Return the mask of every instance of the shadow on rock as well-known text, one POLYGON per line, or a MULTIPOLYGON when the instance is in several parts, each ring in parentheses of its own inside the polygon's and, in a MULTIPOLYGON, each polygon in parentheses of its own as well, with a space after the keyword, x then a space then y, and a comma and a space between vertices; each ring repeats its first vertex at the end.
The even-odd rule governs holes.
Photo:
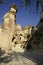
POLYGON ((38 49, 40 50, 34 50, 24 51, 23 56, 23 57, 27 58, 36 63, 38 64, 36 65, 43 65, 43 49, 38 49))
POLYGON ((26 59, 30 60, 38 65, 43 65, 43 49, 41 50, 32 50, 21 52, 14 52, 7 54, 9 55, 3 56, 5 54, 4 51, 2 55, 0 55, 0 63, 7 63, 13 61, 14 58, 14 63, 16 58, 16 63, 18 60, 18 63, 20 59, 21 61, 20 62, 24 61, 23 62, 27 61, 22 59, 28 58, 26 59))
POLYGON ((11 61, 16 57, 17 53, 15 52, 10 53, 6 54, 4 51, 0 50, 0 63, 7 63, 11 61))

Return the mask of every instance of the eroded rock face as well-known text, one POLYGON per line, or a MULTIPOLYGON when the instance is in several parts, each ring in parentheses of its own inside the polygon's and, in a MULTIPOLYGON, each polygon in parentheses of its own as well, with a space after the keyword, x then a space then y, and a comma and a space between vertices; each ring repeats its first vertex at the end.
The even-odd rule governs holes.
POLYGON ((1 33, 0 38, 0 48, 1 48, 6 51, 10 50, 11 47, 10 40, 8 33, 5 31, 1 33))
POLYGON ((17 8, 15 4, 14 3, 11 7, 10 11, 6 13, 3 17, 3 22, 1 27, 0 25, 0 47, 1 49, 7 51, 5 52, 11 51, 9 50, 16 51, 14 49, 17 45, 21 47, 22 48, 26 48, 27 43, 28 39, 27 37, 29 36, 29 38, 32 34, 34 30, 34 27, 32 26, 27 26, 23 28, 22 28, 20 24, 16 24, 16 15, 15 17, 17 9, 17 8))
POLYGON ((16 30, 14 34, 13 41, 13 43, 12 43, 14 46, 15 48, 17 44, 22 44, 20 45, 24 46, 24 44, 27 40, 27 38, 25 38, 25 35, 20 25, 21 24, 17 24, 16 26, 16 30))
POLYGON ((23 29, 21 28, 20 24, 17 24, 16 27, 15 34, 14 32, 13 43, 12 44, 15 48, 17 44, 21 44, 21 46, 19 47, 26 48, 28 37, 27 39, 28 34, 30 36, 33 32, 34 29, 33 26, 28 26, 23 29))
POLYGON ((3 21, 2 28, 0 28, 0 48, 1 48, 6 51, 9 51, 12 47, 12 40, 15 28, 15 21, 16 9, 15 10, 16 5, 14 4, 13 4, 10 9, 10 11, 6 13, 3 17, 3 21))

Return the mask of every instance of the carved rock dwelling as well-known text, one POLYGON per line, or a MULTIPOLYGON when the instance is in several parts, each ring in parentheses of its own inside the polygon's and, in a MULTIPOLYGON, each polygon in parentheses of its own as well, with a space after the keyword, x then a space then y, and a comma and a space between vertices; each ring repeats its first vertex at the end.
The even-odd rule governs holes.
POLYGON ((7 52, 11 50, 15 50, 12 48, 15 48, 17 44, 21 44, 20 45, 21 48, 25 48, 27 43, 27 36, 29 35, 30 36, 34 30, 34 27, 32 26, 25 26, 23 29, 20 24, 16 24, 16 20, 17 6, 14 4, 13 3, 9 11, 3 16, 3 21, 2 19, 3 22, 1 26, 0 24, 0 49, 5 50, 5 52, 7 52))

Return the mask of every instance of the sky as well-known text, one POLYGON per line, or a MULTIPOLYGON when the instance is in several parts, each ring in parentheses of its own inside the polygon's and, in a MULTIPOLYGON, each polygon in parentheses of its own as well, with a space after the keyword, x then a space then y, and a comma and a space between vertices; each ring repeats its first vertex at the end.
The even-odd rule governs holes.
POLYGON ((36 4, 36 0, 31 0, 32 4, 31 3, 32 8, 32 12, 29 7, 24 7, 26 6, 21 7, 21 4, 22 0, 5 0, 6 4, 0 4, 0 26, 2 23, 2 19, 5 13, 9 11, 10 7, 12 4, 13 3, 15 3, 17 5, 18 9, 18 11, 16 15, 16 24, 19 24, 23 27, 28 25, 29 27, 31 25, 35 27, 38 23, 40 19, 40 6, 37 13, 36 10, 36 6, 35 8, 36 4), (31 11, 31 12, 30 13, 30 11, 31 11))

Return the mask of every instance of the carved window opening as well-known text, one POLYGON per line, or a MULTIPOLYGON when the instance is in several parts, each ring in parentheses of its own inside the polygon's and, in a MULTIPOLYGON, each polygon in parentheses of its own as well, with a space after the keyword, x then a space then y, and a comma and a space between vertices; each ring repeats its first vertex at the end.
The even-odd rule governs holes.
POLYGON ((20 36, 23 36, 21 33, 20 36))
POLYGON ((13 42, 16 37, 13 37, 12 39, 12 43, 13 42))
POLYGON ((16 45, 17 44, 17 40, 14 44, 16 45))
POLYGON ((21 36, 20 39, 21 41, 21 36))

